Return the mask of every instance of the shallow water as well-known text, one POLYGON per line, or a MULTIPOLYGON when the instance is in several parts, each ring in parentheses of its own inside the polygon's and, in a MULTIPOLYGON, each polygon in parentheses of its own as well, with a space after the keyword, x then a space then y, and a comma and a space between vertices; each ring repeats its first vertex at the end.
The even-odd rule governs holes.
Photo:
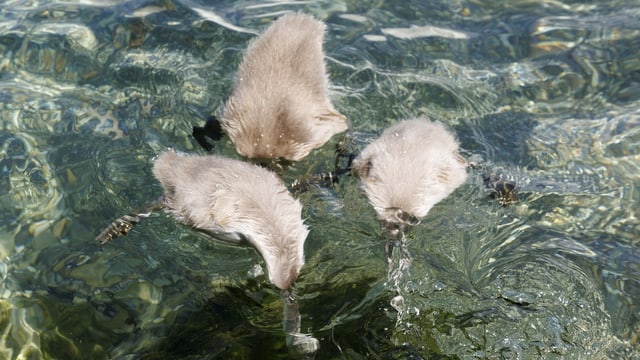
MULTIPOLYGON (((443 122, 457 134, 465 156, 487 169, 518 181, 520 202, 502 208, 483 188, 481 169, 469 169, 469 181, 439 205, 410 234, 406 253, 396 252, 390 266, 385 259, 383 233, 354 178, 346 177, 333 189, 317 187, 299 194, 311 232, 306 244, 306 264, 296 286, 303 330, 321 341, 315 358, 465 358, 550 359, 639 358, 640 221, 636 217, 640 168, 640 4, 633 1, 419 1, 217 2, 191 1, 6 1, 0 10, 0 322, 0 358, 139 359, 287 358, 280 294, 269 284, 256 251, 212 242, 160 213, 142 222, 130 234, 101 247, 93 239, 112 220, 162 194, 150 171, 152 158, 167 147, 203 154, 189 132, 221 108, 248 40, 285 11, 305 11, 327 22, 326 53, 334 103, 351 120, 357 149, 399 119, 425 115, 443 122)), ((287 183, 305 174, 330 170, 337 139, 281 173, 287 183)), ((228 138, 215 143, 218 153, 238 158, 228 138)))

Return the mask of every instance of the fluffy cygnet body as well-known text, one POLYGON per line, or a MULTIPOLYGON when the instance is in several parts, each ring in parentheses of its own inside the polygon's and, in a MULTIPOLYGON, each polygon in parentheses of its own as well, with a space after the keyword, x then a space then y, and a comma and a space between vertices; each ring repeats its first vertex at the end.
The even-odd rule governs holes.
POLYGON ((302 206, 299 201, 293 198, 278 177, 270 171, 255 165, 214 155, 203 156, 179 154, 170 150, 161 154, 154 163, 153 172, 165 190, 164 205, 165 210, 181 223, 191 226, 220 240, 236 243, 248 242, 258 250, 266 264, 270 281, 279 288, 285 290, 295 281, 304 263, 303 246, 309 231, 301 219, 302 206))
POLYGON ((413 223, 427 214, 434 205, 448 196, 466 180, 466 161, 460 156, 458 143, 452 134, 441 125, 424 118, 418 118, 401 122, 385 130, 379 138, 368 145, 353 162, 352 167, 359 178, 361 186, 378 215, 379 219, 389 224, 413 223))
POLYGON ((297 162, 308 155, 310 151, 323 145, 335 134, 345 131, 348 127, 345 116, 335 111, 328 97, 328 84, 322 47, 325 27, 322 22, 303 14, 287 14, 278 19, 258 37, 250 43, 236 77, 235 87, 223 110, 221 121, 222 127, 229 136, 240 154, 249 158, 266 159, 282 158, 297 162))

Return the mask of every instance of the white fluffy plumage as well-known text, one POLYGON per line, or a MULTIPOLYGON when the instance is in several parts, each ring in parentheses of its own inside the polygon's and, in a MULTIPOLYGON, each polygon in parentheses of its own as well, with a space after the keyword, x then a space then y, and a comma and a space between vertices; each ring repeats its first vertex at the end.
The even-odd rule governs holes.
POLYGON ((379 219, 391 223, 403 222, 399 217, 398 210, 419 219, 425 216, 435 204, 447 197, 466 180, 466 161, 460 156, 458 143, 452 134, 439 123, 431 122, 425 117, 401 122, 386 129, 380 137, 368 145, 353 162, 352 167, 359 178, 361 186, 378 215, 379 219))
POLYGON ((288 289, 298 276, 304 262, 304 243, 309 232, 302 219, 302 207, 299 201, 293 198, 281 181, 273 172, 255 165, 214 155, 205 156, 180 154, 172 151, 168 151, 161 154, 154 163, 153 172, 165 190, 164 205, 165 210, 181 223, 191 226, 220 240, 235 243, 246 241, 256 248, 265 260, 270 281, 280 289, 288 289))
POLYGON ((348 127, 346 117, 335 110, 328 96, 328 83, 322 46, 326 25, 310 16, 302 14, 288 14, 281 17, 250 43, 237 73, 234 88, 224 107, 220 123, 233 142, 238 152, 247 158, 268 159, 282 158, 296 162, 307 156, 312 150, 325 144, 333 135, 345 131, 348 127))

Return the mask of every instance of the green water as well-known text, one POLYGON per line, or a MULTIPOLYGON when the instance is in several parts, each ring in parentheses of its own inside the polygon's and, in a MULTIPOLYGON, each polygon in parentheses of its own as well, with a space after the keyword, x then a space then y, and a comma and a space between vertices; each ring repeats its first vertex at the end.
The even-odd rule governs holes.
MULTIPOLYGON (((8 0, 0 9, 0 359, 176 359, 287 358, 281 298, 261 270, 261 260, 254 250, 215 243, 159 213, 141 223, 127 236, 100 247, 93 238, 114 219, 162 194, 150 171, 153 157, 168 147, 204 154, 189 133, 209 114, 218 114, 232 86, 234 74, 249 40, 285 11, 304 11, 328 23, 325 49, 334 106, 350 119, 357 149, 399 120, 423 115, 442 122, 456 133, 465 157, 518 181, 520 202, 503 208, 485 191, 480 170, 469 169, 469 181, 432 210, 409 235, 410 265, 397 258, 388 266, 384 251, 384 235, 355 179, 345 176, 335 188, 313 188, 299 194, 311 232, 305 248, 307 262, 295 287, 304 331, 321 341, 316 359, 346 358, 640 359, 640 259, 638 211, 640 168, 640 3, 636 1, 319 1, 315 2, 189 1, 48 1, 8 0)), ((335 140, 280 174, 285 181, 331 169, 335 140)), ((216 152, 239 159, 228 138, 216 142, 216 152)))

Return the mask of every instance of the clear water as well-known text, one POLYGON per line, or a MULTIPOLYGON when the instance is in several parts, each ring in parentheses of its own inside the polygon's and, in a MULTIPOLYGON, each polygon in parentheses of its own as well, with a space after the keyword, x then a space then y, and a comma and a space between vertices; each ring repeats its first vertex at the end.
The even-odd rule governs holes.
MULTIPOLYGON (((255 34, 285 11, 304 11, 324 20, 329 28, 325 47, 335 106, 351 119, 357 144, 363 144, 400 119, 425 115, 445 123, 457 133, 466 156, 519 181, 521 202, 504 208, 486 194, 479 171, 471 169, 469 181, 441 204, 409 235, 408 257, 396 255, 390 266, 385 259, 383 233, 355 180, 347 176, 335 189, 313 188, 300 195, 311 230, 306 249, 307 262, 296 286, 303 330, 321 341, 316 358, 426 358, 555 359, 640 358, 640 221, 636 216, 640 194, 640 4, 636 1, 299 1, 68 1, 4 0, 0 14, 0 359, 150 359, 287 358, 280 295, 256 269, 262 263, 255 250, 215 244, 160 213, 138 225, 130 235, 100 247, 93 239, 112 219, 140 206, 162 193, 149 171, 153 157, 167 147, 202 153, 190 134, 192 125, 201 125, 206 114, 217 113, 228 93, 243 50, 255 34)), ((333 159, 332 143, 282 173, 287 182, 307 173, 327 170, 333 159)), ((217 144, 218 153, 238 158, 227 138, 217 144)))

